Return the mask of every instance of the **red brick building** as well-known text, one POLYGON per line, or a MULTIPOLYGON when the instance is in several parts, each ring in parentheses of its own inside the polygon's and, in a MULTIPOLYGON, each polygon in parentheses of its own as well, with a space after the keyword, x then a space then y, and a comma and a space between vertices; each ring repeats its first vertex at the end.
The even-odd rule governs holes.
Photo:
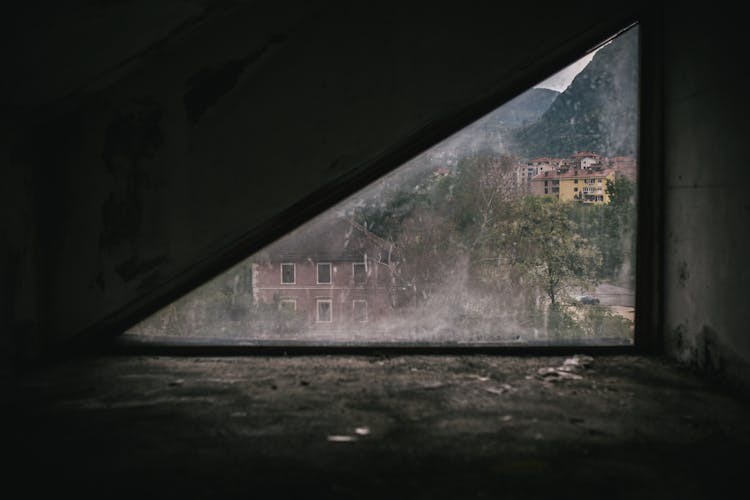
POLYGON ((326 223, 320 222, 297 230, 266 249, 258 260, 252 264, 253 296, 256 303, 276 304, 279 309, 294 312, 315 328, 326 329, 375 322, 389 314, 392 309, 391 292, 392 280, 388 265, 388 243, 354 222, 344 218, 337 218, 326 223))

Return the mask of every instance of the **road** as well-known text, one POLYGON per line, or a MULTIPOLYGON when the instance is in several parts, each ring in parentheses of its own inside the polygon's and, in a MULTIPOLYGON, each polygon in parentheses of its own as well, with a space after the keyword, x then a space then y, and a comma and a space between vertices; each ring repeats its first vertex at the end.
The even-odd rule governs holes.
POLYGON ((618 286, 608 283, 603 283, 595 288, 595 296, 600 299, 600 304, 609 308, 614 313, 622 316, 634 322, 635 314, 635 291, 628 288, 618 286))

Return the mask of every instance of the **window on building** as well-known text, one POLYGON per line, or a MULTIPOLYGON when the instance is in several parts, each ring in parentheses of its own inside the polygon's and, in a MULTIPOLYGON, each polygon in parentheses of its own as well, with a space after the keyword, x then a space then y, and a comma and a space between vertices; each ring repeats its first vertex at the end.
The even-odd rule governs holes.
POLYGON ((280 310, 290 312, 294 312, 297 310, 297 306, 296 299, 292 298, 282 298, 279 302, 279 306, 280 310))
POLYGON ((320 323, 328 323, 332 322, 332 300, 328 298, 320 298, 316 300, 316 321, 320 323))
POLYGON ((353 318, 354 322, 367 322, 367 300, 353 300, 352 304, 353 318))
POLYGON ((361 285, 366 283, 367 277, 367 269, 365 263, 352 263, 353 271, 353 280, 355 285, 361 285))
POLYGON ((317 263, 317 284, 330 284, 332 281, 331 263, 317 263))
POLYGON ((635 256, 638 141, 638 37, 636 25, 599 47, 582 63, 534 86, 507 106, 501 106, 341 202, 130 330, 127 335, 178 338, 203 338, 212 343, 227 341, 263 343, 436 345, 631 345, 634 338, 636 260, 635 256), (582 152, 598 154, 603 170, 580 170, 582 152), (542 162, 529 190, 523 172, 539 158, 553 158, 542 162), (575 189, 560 189, 560 177, 566 182, 576 174, 575 189), (604 177, 616 184, 611 196, 602 190, 604 177), (344 272, 339 281, 321 291, 317 284, 333 284, 333 271, 344 272), (599 303, 582 302, 581 296, 597 296, 599 303), (278 297, 296 298, 296 303, 282 301, 277 307, 278 297), (296 315, 280 314, 294 306, 296 315), (613 158, 628 157, 615 164, 613 158))
POLYGON ((281 263, 281 284, 296 284, 296 265, 293 263, 281 263))

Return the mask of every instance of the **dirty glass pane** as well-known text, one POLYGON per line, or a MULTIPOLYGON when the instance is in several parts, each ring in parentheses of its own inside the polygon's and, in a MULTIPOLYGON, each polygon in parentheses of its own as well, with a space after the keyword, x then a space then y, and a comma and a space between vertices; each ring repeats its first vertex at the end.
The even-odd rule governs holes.
POLYGON ((634 320, 638 101, 638 29, 636 25, 590 52, 587 56, 532 88, 256 254, 126 332, 127 338, 159 342, 186 339, 217 343, 348 345, 491 345, 632 344, 634 320))
POLYGON ((295 284, 295 264, 291 263, 285 263, 280 265, 281 275, 281 284, 295 284))
POLYGON ((296 311, 296 299, 290 299, 286 298, 280 300, 280 309, 292 313, 296 311))
POLYGON ((322 322, 332 322, 332 300, 328 299, 317 299, 317 321, 322 322))
POLYGON ((354 321, 359 322, 367 322, 367 300, 353 300, 353 315, 354 321))
POLYGON ((354 284, 358 285, 362 285, 366 282, 367 276, 366 264, 362 263, 353 263, 353 278, 354 284))
POLYGON ((318 263, 317 266, 318 276, 317 280, 318 284, 331 284, 331 263, 318 263))

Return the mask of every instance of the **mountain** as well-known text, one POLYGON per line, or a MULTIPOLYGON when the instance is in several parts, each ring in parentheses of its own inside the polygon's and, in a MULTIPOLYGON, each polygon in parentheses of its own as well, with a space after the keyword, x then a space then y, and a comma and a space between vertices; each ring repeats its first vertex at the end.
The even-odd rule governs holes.
POLYGON ((514 98, 455 134, 445 141, 431 149, 431 155, 436 156, 446 155, 456 157, 461 157, 474 154, 483 151, 506 153, 505 138, 512 130, 535 122, 545 113, 558 96, 559 92, 553 90, 541 88, 532 88, 514 98))
POLYGON ((599 50, 591 61, 574 79, 568 88, 559 95, 536 123, 522 127, 505 138, 511 142, 511 149, 526 157, 545 156, 568 156, 577 151, 591 151, 608 156, 623 155, 635 155, 637 143, 638 93, 638 37, 637 28, 632 28, 599 50))
POLYGON ((543 115, 558 96, 559 92, 549 89, 543 88, 532 88, 509 101, 484 117, 481 121, 504 128, 514 128, 534 123, 543 115))

